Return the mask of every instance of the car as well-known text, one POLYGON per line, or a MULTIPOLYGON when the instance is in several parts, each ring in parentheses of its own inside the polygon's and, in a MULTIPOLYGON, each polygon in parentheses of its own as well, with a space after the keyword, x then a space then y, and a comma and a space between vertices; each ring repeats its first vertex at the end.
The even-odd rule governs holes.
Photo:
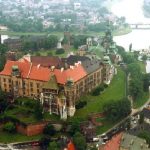
POLYGON ((93 142, 98 142, 99 140, 99 138, 95 137, 93 138, 93 142))

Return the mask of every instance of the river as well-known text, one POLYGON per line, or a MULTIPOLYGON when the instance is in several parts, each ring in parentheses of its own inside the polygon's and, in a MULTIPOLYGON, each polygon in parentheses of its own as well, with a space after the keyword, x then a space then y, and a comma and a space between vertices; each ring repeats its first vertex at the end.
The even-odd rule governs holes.
MULTIPOLYGON (((150 19, 144 17, 143 10, 142 11, 143 0, 122 0, 120 1, 118 0, 118 2, 114 3, 111 8, 111 11, 116 15, 119 17, 123 16, 127 18, 126 19, 127 23, 150 23, 150 19)), ((150 30, 141 30, 136 29, 138 30, 134 30, 130 33, 125 35, 120 36, 116 36, 114 37, 114 41, 119 45, 124 47, 126 50, 127 52, 129 49, 129 44, 133 43, 132 44, 132 49, 135 50, 150 49, 150 30)), ((148 61, 147 64, 146 69, 147 73, 150 72, 150 61, 148 61)))

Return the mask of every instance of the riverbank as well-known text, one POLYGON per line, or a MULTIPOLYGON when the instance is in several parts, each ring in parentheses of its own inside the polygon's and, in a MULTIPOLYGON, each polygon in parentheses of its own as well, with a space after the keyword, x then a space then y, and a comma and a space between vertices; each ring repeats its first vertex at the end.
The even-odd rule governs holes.
MULTIPOLYGON (((29 35, 34 36, 42 36, 50 34, 56 35, 60 37, 64 35, 62 34, 65 32, 21 32, 5 31, 0 31, 1 36, 2 35, 15 36, 31 36, 29 35)), ((104 32, 94 32, 89 31, 85 32, 70 32, 73 34, 77 35, 81 34, 91 36, 102 36, 106 33, 104 32)), ((133 30, 130 28, 123 28, 125 29, 114 30, 113 33, 114 36, 124 35, 129 33, 133 30)))

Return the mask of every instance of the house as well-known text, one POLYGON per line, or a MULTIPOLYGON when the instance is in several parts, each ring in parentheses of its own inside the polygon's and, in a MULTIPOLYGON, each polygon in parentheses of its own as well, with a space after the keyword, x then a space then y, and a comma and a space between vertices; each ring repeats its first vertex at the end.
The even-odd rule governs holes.
POLYGON ((150 150, 150 148, 148 148, 148 145, 144 139, 139 138, 136 136, 131 135, 126 133, 125 132, 122 136, 120 143, 120 149, 118 150, 150 150))
POLYGON ((119 147, 120 147, 120 143, 123 133, 120 133, 116 135, 112 137, 113 138, 106 143, 106 144, 102 143, 98 143, 101 145, 99 145, 99 149, 97 150, 120 150, 119 147))
POLYGON ((24 59, 20 61, 7 61, 4 68, 2 72, 0 72, 0 77, 1 87, 3 91, 13 93, 15 97, 20 96, 35 98, 40 98, 42 105, 48 105, 50 109, 48 109, 50 113, 60 114, 61 118, 66 118, 68 114, 68 116, 73 116, 75 112, 75 104, 78 99, 84 94, 90 91, 97 86, 102 83, 101 77, 101 73, 102 67, 100 64, 98 69, 93 72, 89 74, 82 65, 80 61, 71 66, 66 69, 63 68, 59 69, 55 68, 55 66, 47 67, 35 64, 24 59))
POLYGON ((99 148, 99 150, 150 150, 150 148, 148 148, 148 145, 145 140, 140 138, 136 136, 131 135, 127 133, 120 133, 118 134, 113 136, 111 140, 110 140, 105 144, 100 143, 99 148))

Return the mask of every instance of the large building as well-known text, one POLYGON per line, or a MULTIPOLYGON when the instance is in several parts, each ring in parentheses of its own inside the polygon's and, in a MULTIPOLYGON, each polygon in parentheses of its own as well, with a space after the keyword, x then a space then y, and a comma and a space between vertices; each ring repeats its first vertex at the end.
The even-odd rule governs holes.
MULTIPOLYGON (((65 59, 60 60, 60 59, 56 57, 51 58, 45 57, 42 58, 38 57, 33 57, 28 55, 28 57, 25 57, 17 61, 7 61, 3 70, 0 74, 1 89, 6 92, 11 92, 15 97, 22 96, 34 98, 39 99, 44 106, 50 113, 54 113, 60 115, 64 120, 69 116, 73 116, 75 112, 75 103, 82 95, 87 93, 102 83, 105 78, 110 78, 103 75, 107 75, 106 70, 110 76, 108 69, 112 69, 109 64, 104 64, 99 60, 93 57, 89 58, 90 57, 72 56, 65 59)), ((110 79, 111 81, 112 74, 110 79)))

